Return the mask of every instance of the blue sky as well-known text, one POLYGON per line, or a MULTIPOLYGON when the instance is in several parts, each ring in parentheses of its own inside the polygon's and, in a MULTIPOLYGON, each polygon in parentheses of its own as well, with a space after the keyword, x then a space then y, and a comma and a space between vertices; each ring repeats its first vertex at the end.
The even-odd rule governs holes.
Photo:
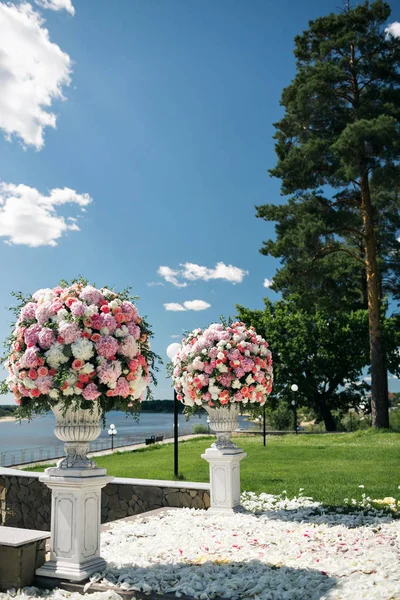
MULTIPOLYGON (((294 75, 293 39, 313 19, 337 9, 338 0, 282 0, 276 3, 263 0, 122 0, 113 3, 99 0, 60 0, 37 0, 37 4, 0 5, 0 37, 9 47, 11 57, 0 75, 13 102, 0 101, 0 177, 7 199, 17 198, 34 218, 23 222, 10 211, 7 229, 0 229, 0 308, 0 339, 8 334, 10 293, 13 289, 28 292, 55 285, 61 279, 82 275, 99 285, 129 286, 140 296, 139 311, 146 314, 155 332, 153 349, 165 358, 165 348, 184 331, 216 321, 221 314, 235 316, 235 303, 261 309, 264 296, 276 300, 277 295, 262 284, 273 277, 278 262, 258 253, 263 241, 273 235, 273 227, 255 218, 254 205, 280 201, 279 181, 270 179, 267 170, 275 165, 273 123, 281 117, 280 93, 294 75), (43 70, 32 60, 31 75, 39 80, 33 91, 19 86, 20 57, 26 49, 29 55, 41 57, 43 70), (181 304, 201 300, 180 311, 166 310, 164 304, 181 304), (160 266, 168 267, 169 281, 158 273, 160 266), (67 192, 50 192, 68 187, 67 192)), ((162 372, 156 396, 169 397, 173 391, 162 372)), ((400 390, 399 381, 390 380, 391 390, 400 390)), ((393 20, 400 18, 394 9, 393 20)))

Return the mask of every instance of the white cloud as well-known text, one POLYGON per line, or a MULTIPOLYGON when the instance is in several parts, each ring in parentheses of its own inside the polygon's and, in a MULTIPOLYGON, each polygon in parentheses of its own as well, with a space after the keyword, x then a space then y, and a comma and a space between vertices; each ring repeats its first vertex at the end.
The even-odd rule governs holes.
POLYGON ((200 300, 193 300, 191 301, 186 301, 183 303, 184 307, 188 310, 199 311, 204 310, 212 306, 208 303, 204 301, 200 300))
POLYGON ((266 288, 270 288, 273 284, 273 280, 271 280, 267 278, 265 278, 264 281, 263 286, 266 288))
POLYGON ((165 303, 164 306, 165 310, 168 311, 172 311, 176 312, 180 311, 184 311, 186 310, 182 304, 176 303, 165 303))
POLYGON ((180 334, 174 334, 170 336, 172 337, 170 338, 177 339, 182 338, 182 335, 180 334))
POLYGON ((172 269, 167 266, 160 266, 157 273, 162 276, 167 282, 171 283, 177 287, 186 287, 188 283, 179 281, 179 277, 190 281, 201 280, 207 281, 209 280, 222 279, 230 282, 234 284, 242 282, 244 277, 249 272, 232 265, 226 265, 222 262, 218 262, 214 269, 192 263, 185 263, 180 265, 181 269, 172 269))
POLYGON ((60 11, 64 9, 73 16, 75 15, 75 9, 73 5, 71 0, 34 0, 37 5, 42 8, 51 10, 56 11, 60 11))
MULTIPOLYGON (((18 137, 27 145, 33 146, 38 150, 44 146, 44 128, 56 126, 56 115, 49 110, 54 100, 63 98, 63 87, 70 85, 71 59, 58 45, 50 41, 48 30, 43 27, 43 17, 27 2, 18 5, 0 3, 0 127, 5 133, 8 140, 14 135, 18 137)), ((62 2, 54 0, 56 4, 62 2)))
POLYGON ((167 266, 160 266, 158 270, 158 274, 162 276, 167 282, 171 283, 177 287, 186 287, 188 283, 180 283, 176 277, 178 274, 179 276, 179 271, 174 270, 170 268, 167 266))
POLYGON ((161 282, 150 282, 146 284, 150 287, 159 286, 163 286, 165 285, 161 282))
POLYGON ((367 376, 363 378, 365 380, 363 381, 370 382, 372 380, 371 376, 367 376))
POLYGON ((385 30, 385 32, 387 35, 387 36, 391 35, 396 38, 400 37, 400 23, 398 22, 393 22, 392 24, 388 26, 385 30))
POLYGON ((50 191, 49 195, 45 196, 36 189, 22 184, 17 185, 5 183, 0 183, 0 237, 5 237, 7 243, 26 245, 31 247, 46 246, 56 246, 59 238, 67 231, 80 231, 74 217, 65 218, 57 214, 56 208, 68 204, 75 204, 82 208, 88 205, 93 200, 88 194, 79 194, 74 190, 67 188, 61 189, 57 188, 50 191))
POLYGON ((216 279, 223 279, 235 284, 236 283, 241 283, 244 277, 248 272, 232 265, 226 265, 222 262, 218 262, 214 269, 209 268, 191 263, 185 263, 181 265, 183 268, 182 277, 191 281, 199 279, 207 280, 216 279))
POLYGON ((190 310, 195 311, 205 310, 211 306, 210 304, 202 300, 193 300, 191 301, 186 301, 182 304, 178 303, 165 303, 164 306, 166 311, 172 311, 177 312, 190 310))

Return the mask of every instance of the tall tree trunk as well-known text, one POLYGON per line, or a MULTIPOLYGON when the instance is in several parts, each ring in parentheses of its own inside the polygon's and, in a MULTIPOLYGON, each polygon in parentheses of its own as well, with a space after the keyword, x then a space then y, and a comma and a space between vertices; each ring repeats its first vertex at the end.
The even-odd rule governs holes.
POLYGON ((361 205, 365 236, 367 273, 368 309, 370 349, 371 373, 371 402, 372 426, 376 428, 385 428, 389 427, 387 381, 385 353, 382 337, 381 318, 381 305, 380 280, 377 257, 372 205, 367 171, 360 178, 361 205))
POLYGON ((337 430, 336 422, 335 421, 330 410, 326 404, 325 400, 319 397, 319 411, 320 415, 323 420, 325 425, 326 431, 333 432, 337 430))

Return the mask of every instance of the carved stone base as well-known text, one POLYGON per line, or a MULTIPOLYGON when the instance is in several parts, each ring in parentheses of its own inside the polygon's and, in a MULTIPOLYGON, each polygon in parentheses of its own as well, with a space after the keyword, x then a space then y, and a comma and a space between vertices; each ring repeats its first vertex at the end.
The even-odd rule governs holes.
POLYGON ((241 448, 228 448, 220 449, 213 447, 207 449, 205 453, 200 456, 210 464, 210 512, 221 513, 231 513, 240 510, 240 461, 247 456, 241 448))
POLYGON ((98 469, 92 469, 85 477, 72 477, 70 470, 67 477, 55 476, 48 472, 39 480, 45 483, 52 491, 50 560, 36 571, 37 575, 63 579, 67 578, 73 581, 81 581, 104 568, 105 562, 100 556, 101 489, 114 478, 110 476, 92 476, 98 469))

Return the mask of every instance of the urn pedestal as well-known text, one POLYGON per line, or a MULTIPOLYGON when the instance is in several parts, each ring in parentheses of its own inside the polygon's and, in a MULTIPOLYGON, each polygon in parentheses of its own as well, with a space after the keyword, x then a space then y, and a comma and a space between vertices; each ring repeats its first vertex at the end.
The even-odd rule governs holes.
POLYGON ((231 513, 237 511, 240 507, 240 462, 247 454, 232 441, 232 433, 238 426, 239 409, 235 406, 230 405, 226 407, 220 407, 216 408, 205 406, 210 418, 210 429, 216 432, 217 441, 200 456, 210 464, 210 505, 209 512, 218 513, 231 513))
POLYGON ((55 435, 65 443, 66 457, 60 460, 55 468, 46 469, 45 474, 39 479, 52 490, 50 556, 50 560, 36 571, 37 576, 42 576, 80 581, 87 579, 91 575, 104 569, 106 564, 100 555, 101 489, 114 479, 106 474, 106 469, 98 468, 94 462, 87 457, 90 442, 100 435, 100 412, 96 402, 92 411, 79 409, 63 411, 59 405, 52 407, 56 417, 55 435))

